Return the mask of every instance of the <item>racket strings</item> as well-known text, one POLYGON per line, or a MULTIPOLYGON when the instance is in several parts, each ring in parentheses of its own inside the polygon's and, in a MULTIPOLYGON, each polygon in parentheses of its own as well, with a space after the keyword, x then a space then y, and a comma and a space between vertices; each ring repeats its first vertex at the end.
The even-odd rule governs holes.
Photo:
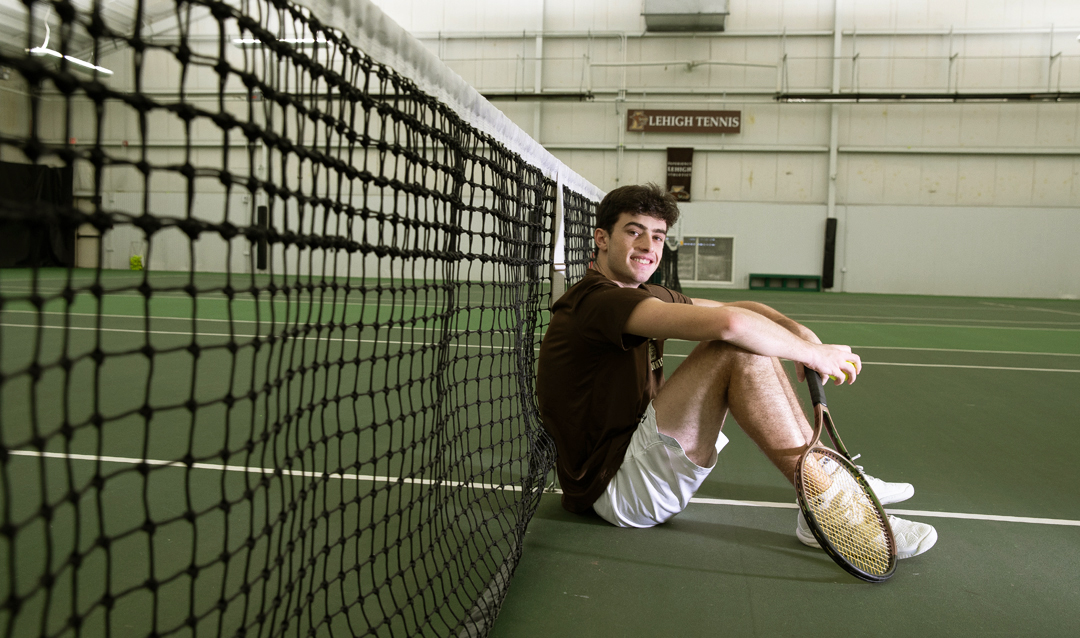
POLYGON ((811 452, 806 458, 802 475, 804 497, 814 521, 834 548, 852 565, 869 574, 883 575, 889 572, 892 552, 889 537, 885 532, 887 523, 883 520, 872 500, 846 465, 837 461, 829 453, 811 452))

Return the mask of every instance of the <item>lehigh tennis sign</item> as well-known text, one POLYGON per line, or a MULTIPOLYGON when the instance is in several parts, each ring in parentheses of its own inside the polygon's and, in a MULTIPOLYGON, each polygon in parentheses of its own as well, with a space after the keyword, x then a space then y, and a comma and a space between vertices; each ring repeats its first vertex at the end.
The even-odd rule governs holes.
POLYGON ((691 184, 694 148, 667 148, 667 190, 679 201, 691 201, 691 184))
POLYGON ((628 110, 627 131, 649 133, 739 133, 741 129, 741 111, 700 111, 678 110, 628 110))

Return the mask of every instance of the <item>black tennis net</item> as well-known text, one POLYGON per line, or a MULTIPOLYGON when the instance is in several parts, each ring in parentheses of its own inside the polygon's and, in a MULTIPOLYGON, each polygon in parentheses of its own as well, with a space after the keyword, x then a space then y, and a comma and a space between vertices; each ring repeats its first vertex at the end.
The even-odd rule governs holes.
MULTIPOLYGON (((0 633, 4 636, 483 636, 496 618, 554 459, 554 449, 539 423, 533 392, 536 347, 546 324, 556 181, 408 79, 360 51, 342 30, 327 26, 308 9, 280 0, 213 1, 135 2, 135 14, 122 21, 104 3, 27 2, 27 42, 0 48, 0 64, 13 70, 16 88, 4 97, 24 114, 1 132, 0 269, 0 633)), ((593 200, 567 189, 579 223, 587 223, 593 200)))
POLYGON ((593 234, 597 203, 586 196, 563 187, 563 228, 566 250, 565 258, 567 286, 573 285, 585 275, 594 258, 593 241, 593 234))

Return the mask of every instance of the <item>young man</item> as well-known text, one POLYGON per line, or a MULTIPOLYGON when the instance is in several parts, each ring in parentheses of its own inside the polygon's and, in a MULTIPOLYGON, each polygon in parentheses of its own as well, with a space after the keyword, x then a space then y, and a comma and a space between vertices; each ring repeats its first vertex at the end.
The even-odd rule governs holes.
MULTIPOLYGON (((689 297, 647 282, 661 261, 666 233, 679 217, 676 201, 656 185, 615 188, 600 202, 594 234, 596 255, 593 267, 554 304, 549 328, 541 345, 537 386, 543 424, 556 442, 564 508, 581 514, 591 509, 610 523, 623 527, 647 527, 662 523, 683 510, 715 464, 728 439, 721 430, 728 412, 790 482, 800 455, 812 441, 812 430, 779 359, 794 360, 799 381, 804 381, 804 366, 853 383, 861 371, 861 360, 848 346, 823 344, 812 331, 767 306, 752 302, 723 303, 689 297), (663 365, 663 340, 671 338, 700 343, 665 383, 663 365)), ((927 551, 938 538, 930 526, 890 516, 901 559, 927 551)), ((913 486, 867 477, 882 503, 897 503, 913 495, 913 486)), ((818 546, 799 514, 795 533, 803 544, 818 546)))

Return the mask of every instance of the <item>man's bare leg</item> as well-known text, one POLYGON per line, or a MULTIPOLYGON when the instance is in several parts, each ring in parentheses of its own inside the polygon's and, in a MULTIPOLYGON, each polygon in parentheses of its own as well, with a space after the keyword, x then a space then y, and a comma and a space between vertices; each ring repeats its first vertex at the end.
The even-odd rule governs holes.
MULTIPOLYGON (((654 401, 659 431, 680 441, 689 459, 701 467, 712 463, 717 438, 729 410, 742 428, 792 483, 798 459, 812 441, 813 432, 797 400, 789 378, 778 360, 759 356, 722 342, 702 342, 665 384, 654 401)), ((932 526, 890 516, 890 522, 898 543, 898 558, 917 556, 934 546, 938 534, 932 526)), ((817 547, 817 542, 804 523, 796 522, 796 534, 802 543, 817 547)))
POLYGON ((773 464, 791 481, 800 455, 812 441, 812 430, 796 397, 790 381, 779 360, 753 354, 724 342, 702 342, 664 385, 654 401, 659 431, 680 441, 690 460, 701 466, 711 464, 715 451, 715 443, 729 411, 741 427, 762 450, 773 464))

